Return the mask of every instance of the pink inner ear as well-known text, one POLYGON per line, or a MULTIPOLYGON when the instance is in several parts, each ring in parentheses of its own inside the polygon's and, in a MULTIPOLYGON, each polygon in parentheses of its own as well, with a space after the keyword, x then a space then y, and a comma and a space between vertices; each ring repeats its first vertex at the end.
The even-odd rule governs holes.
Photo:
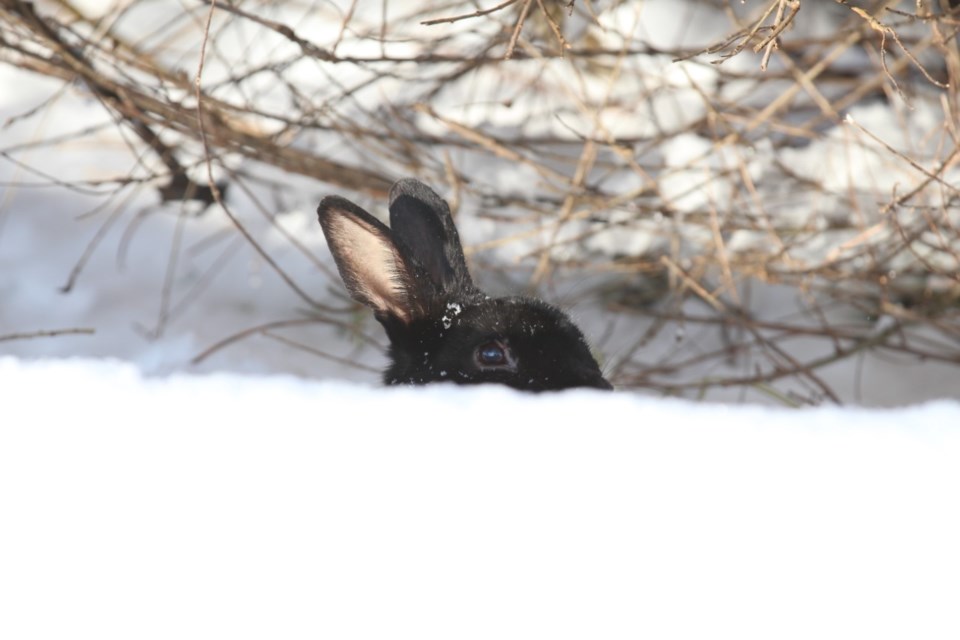
POLYGON ((333 251, 345 283, 355 299, 380 311, 384 311, 407 323, 411 320, 409 296, 403 285, 402 273, 405 267, 393 243, 378 230, 365 222, 345 212, 339 211, 328 219, 330 236, 328 243, 333 251))

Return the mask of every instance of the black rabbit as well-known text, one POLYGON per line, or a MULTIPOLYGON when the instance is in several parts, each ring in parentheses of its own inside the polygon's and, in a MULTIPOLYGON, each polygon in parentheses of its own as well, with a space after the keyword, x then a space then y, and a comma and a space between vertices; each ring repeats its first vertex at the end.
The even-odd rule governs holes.
POLYGON ((467 268, 458 234, 447 203, 429 187, 414 179, 403 179, 394 185, 389 194, 390 229, 354 203, 337 196, 324 197, 318 208, 319 221, 348 292, 354 299, 371 308, 388 335, 390 364, 383 375, 385 384, 419 384, 448 381, 464 384, 494 382, 524 390, 541 391, 581 387, 610 389, 580 330, 562 311, 540 300, 520 297, 491 298, 475 287, 467 268))

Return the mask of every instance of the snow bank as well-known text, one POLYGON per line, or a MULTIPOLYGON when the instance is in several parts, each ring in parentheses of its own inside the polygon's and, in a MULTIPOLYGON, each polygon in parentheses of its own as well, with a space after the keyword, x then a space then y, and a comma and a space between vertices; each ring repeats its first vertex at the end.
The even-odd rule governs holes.
POLYGON ((956 638, 960 633, 960 508, 960 403, 941 403, 889 411, 819 409, 799 411, 701 405, 590 391, 526 397, 501 388, 384 389, 290 379, 226 376, 143 379, 132 366, 90 361, 23 362, 0 358, 0 514, 0 638, 445 638, 956 638))

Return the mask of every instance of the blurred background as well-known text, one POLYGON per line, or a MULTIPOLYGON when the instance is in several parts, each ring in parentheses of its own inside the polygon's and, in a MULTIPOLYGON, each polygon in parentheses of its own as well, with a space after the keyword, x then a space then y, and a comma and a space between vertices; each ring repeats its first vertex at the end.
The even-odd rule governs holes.
POLYGON ((830 403, 886 406, 960 395, 960 142, 958 108, 960 10, 950 1, 672 0, 330 1, 4 0, 0 16, 0 353, 24 358, 107 357, 132 361, 148 374, 222 370, 378 382, 385 337, 370 313, 347 298, 316 222, 315 207, 323 195, 340 194, 382 217, 392 181, 414 175, 450 201, 477 282, 494 294, 526 292, 561 305, 583 326, 607 375, 620 389, 698 399, 802 405, 830 403))

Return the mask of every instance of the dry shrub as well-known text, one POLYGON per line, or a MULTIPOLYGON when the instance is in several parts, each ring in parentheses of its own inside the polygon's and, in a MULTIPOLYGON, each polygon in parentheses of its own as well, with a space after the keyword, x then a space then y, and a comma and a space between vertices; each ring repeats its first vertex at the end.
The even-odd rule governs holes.
MULTIPOLYGON (((29 3, 3 0, 0 61, 53 78, 98 100, 142 160, 135 171, 94 185, 109 199, 131 189, 156 189, 162 201, 197 200, 232 219, 247 242, 260 246, 231 212, 223 193, 267 184, 283 202, 285 175, 301 174, 376 208, 394 178, 414 174, 447 194, 472 240, 471 257, 542 290, 575 273, 578 296, 602 299, 613 339, 598 344, 618 385, 687 395, 725 388, 760 390, 788 403, 850 400, 819 372, 871 352, 955 365, 960 363, 958 197, 958 9, 948 0, 816 2, 798 0, 681 2, 513 0, 498 2, 330 2, 257 0, 207 3, 113 3, 95 16, 66 0, 29 3)), ((20 148, 5 147, 2 156, 16 163, 20 148)), ((302 294, 319 311, 324 305, 302 294)), ((64 145, 53 138, 36 144, 64 145)))

